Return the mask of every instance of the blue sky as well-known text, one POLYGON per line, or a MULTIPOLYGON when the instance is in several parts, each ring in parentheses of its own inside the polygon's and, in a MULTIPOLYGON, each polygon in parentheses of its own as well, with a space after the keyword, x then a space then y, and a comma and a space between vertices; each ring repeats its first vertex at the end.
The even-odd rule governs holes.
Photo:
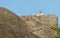
POLYGON ((38 10, 43 10, 43 13, 46 14, 54 14, 58 16, 59 20, 58 21, 59 23, 58 24, 60 25, 60 14, 59 16, 60 12, 60 0, 0 0, 0 7, 4 7, 7 8, 12 11, 19 16, 24 14, 29 15, 32 13, 32 14, 36 14, 40 11, 38 10))

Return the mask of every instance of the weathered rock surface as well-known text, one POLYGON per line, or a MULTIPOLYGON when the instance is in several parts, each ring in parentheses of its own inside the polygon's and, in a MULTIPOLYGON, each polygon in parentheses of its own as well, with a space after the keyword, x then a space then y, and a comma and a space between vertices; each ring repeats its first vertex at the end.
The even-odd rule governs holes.
POLYGON ((58 33, 54 30, 50 28, 53 26, 58 25, 58 21, 57 16, 53 15, 49 15, 37 16, 20 16, 20 17, 15 14, 14 13, 10 11, 5 8, 0 7, 0 38, 49 38, 49 37, 57 34, 58 33))
POLYGON ((59 25, 58 24, 58 19, 56 15, 45 15, 41 16, 25 16, 19 17, 25 21, 28 27, 28 31, 31 32, 36 35, 42 38, 48 38, 52 36, 57 34, 57 32, 55 30, 51 29, 51 27, 59 25))
POLYGON ((12 12, 6 9, 1 7, 0 10, 0 38, 39 38, 39 37, 29 32, 27 32, 27 25, 26 27, 27 24, 25 22, 12 12))

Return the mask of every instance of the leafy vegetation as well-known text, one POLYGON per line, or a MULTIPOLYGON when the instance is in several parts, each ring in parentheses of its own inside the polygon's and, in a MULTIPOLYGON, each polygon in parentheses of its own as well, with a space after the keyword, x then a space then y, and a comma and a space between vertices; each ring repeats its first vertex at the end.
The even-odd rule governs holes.
POLYGON ((57 31, 57 35, 50 37, 53 38, 60 38, 60 27, 55 26, 51 29, 55 29, 53 30, 57 31))

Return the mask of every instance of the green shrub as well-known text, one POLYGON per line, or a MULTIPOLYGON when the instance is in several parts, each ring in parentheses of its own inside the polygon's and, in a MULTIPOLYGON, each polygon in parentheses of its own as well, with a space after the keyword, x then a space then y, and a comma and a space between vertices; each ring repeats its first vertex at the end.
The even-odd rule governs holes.
POLYGON ((53 38, 60 38, 60 27, 54 27, 51 29, 55 29, 53 30, 57 31, 57 35, 50 37, 53 38))
POLYGON ((55 25, 56 26, 53 26, 50 28, 56 31, 58 30, 58 27, 55 25))
POLYGON ((52 37, 50 38, 60 38, 60 34, 58 34, 52 37))

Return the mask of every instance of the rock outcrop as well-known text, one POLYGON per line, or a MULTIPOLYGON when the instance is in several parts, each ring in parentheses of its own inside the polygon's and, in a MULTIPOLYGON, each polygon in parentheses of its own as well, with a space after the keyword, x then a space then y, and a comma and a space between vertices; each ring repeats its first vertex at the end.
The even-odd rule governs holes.
POLYGON ((36 35, 42 38, 48 38, 52 36, 57 34, 57 32, 55 30, 51 29, 51 27, 59 25, 58 24, 58 19, 56 15, 44 15, 42 16, 24 16, 20 17, 21 19, 25 21, 28 27, 28 31, 31 32, 36 35))
POLYGON ((59 25, 58 24, 58 20, 57 16, 53 15, 49 15, 35 16, 20 16, 20 17, 15 14, 7 9, 5 8, 0 7, 0 38, 49 38, 49 37, 57 34, 58 33, 54 30, 50 28, 53 26, 59 25))
POLYGON ((6 9, 7 8, 2 8, 1 6, 0 11, 0 38, 39 38, 39 37, 29 32, 27 32, 27 25, 26 27, 27 24, 18 16, 12 12, 6 9))

